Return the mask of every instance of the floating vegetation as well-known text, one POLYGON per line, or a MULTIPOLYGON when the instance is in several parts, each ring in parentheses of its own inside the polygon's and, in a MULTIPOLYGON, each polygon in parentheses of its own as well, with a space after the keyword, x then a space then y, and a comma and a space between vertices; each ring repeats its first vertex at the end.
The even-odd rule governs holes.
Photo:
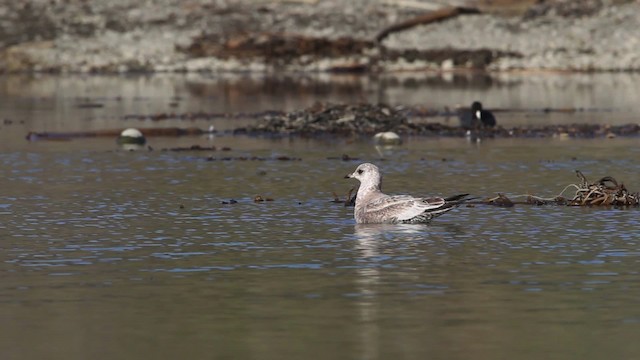
POLYGON ((249 157, 245 156, 231 157, 222 157, 218 158, 212 156, 205 159, 208 161, 301 161, 301 158, 285 156, 269 157, 261 157, 253 156, 249 157))
POLYGON ((577 189, 574 198, 569 201, 568 205, 577 206, 596 206, 600 205, 627 206, 637 206, 639 203, 639 193, 630 193, 626 188, 623 183, 619 183, 612 177, 606 176, 594 183, 589 183, 585 176, 577 169, 575 174, 582 180, 579 185, 571 184, 577 189))
POLYGON ((576 175, 580 180, 580 184, 569 184, 556 196, 549 198, 541 197, 529 194, 512 196, 512 198, 519 198, 524 197, 525 201, 517 202, 513 201, 505 195, 500 193, 495 197, 478 202, 482 204, 504 207, 511 207, 516 204, 537 205, 557 205, 580 206, 636 206, 640 205, 640 194, 637 192, 633 193, 628 191, 624 184, 610 176, 606 176, 591 184, 580 170, 576 170, 576 175), (574 195, 570 200, 562 195, 567 191, 572 188, 576 190, 574 195))
POLYGON ((185 147, 164 148, 160 150, 163 151, 171 151, 175 152, 192 151, 215 151, 218 149, 214 146, 209 147, 205 147, 198 145, 191 145, 193 146, 185 147))
POLYGON ((361 159, 354 157, 352 157, 347 154, 343 154, 342 156, 338 157, 327 157, 327 160, 334 160, 351 161, 358 161, 361 159))
POLYGON ((514 205, 513 201, 512 201, 502 193, 498 193, 498 195, 497 196, 486 200, 487 204, 496 206, 501 207, 513 207, 514 205))

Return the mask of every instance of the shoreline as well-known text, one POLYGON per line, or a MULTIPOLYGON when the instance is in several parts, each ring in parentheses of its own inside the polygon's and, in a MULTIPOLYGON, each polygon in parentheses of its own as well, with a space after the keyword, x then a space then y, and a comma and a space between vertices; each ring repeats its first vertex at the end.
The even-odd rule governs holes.
MULTIPOLYGON (((478 71, 501 72, 543 71, 560 72, 640 72, 640 42, 635 29, 640 28, 640 3, 636 1, 592 0, 593 8, 563 10, 567 5, 560 0, 550 1, 549 8, 530 6, 525 12, 507 16, 494 9, 479 7, 478 13, 461 14, 431 23, 421 24, 387 34, 378 42, 374 41, 384 30, 429 14, 420 4, 434 6, 428 0, 408 2, 411 6, 383 0, 342 2, 336 0, 292 2, 278 0, 255 2, 244 0, 227 1, 195 0, 187 6, 176 0, 151 0, 141 5, 131 0, 118 0, 107 4, 74 2, 64 5, 32 0, 25 3, 4 4, 5 14, 0 16, 5 22, 0 43, 0 73, 156 73, 169 72, 246 73, 307 72, 386 73, 415 71, 454 72, 478 71)), ((477 5, 478 1, 443 1, 443 5, 477 5)))

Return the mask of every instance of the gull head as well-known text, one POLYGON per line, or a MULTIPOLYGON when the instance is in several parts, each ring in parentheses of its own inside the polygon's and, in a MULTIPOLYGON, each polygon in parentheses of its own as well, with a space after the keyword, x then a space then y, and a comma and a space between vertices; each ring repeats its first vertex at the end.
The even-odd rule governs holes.
POLYGON ((360 181, 362 185, 372 185, 376 187, 380 187, 381 177, 380 172, 378 167, 370 163, 363 163, 358 166, 354 172, 345 176, 345 178, 354 178, 360 181))

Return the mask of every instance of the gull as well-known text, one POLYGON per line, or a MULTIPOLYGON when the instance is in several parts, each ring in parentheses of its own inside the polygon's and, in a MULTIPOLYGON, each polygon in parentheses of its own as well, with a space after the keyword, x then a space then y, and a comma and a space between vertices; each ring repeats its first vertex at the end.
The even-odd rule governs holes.
POLYGON ((361 183, 356 196, 354 215, 357 224, 376 223, 428 223, 432 219, 449 211, 470 199, 466 198, 469 194, 461 194, 447 198, 437 197, 419 198, 408 195, 387 195, 381 192, 381 175, 378 167, 370 163, 363 163, 358 166, 354 172, 345 176, 345 178, 355 178, 361 183))

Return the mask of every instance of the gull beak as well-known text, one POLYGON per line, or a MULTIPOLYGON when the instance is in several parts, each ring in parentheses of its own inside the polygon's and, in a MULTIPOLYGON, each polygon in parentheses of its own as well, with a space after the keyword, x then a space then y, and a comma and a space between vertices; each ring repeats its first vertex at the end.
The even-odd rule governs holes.
POLYGON ((348 174, 343 177, 346 179, 353 178, 353 172, 352 174, 348 174))

